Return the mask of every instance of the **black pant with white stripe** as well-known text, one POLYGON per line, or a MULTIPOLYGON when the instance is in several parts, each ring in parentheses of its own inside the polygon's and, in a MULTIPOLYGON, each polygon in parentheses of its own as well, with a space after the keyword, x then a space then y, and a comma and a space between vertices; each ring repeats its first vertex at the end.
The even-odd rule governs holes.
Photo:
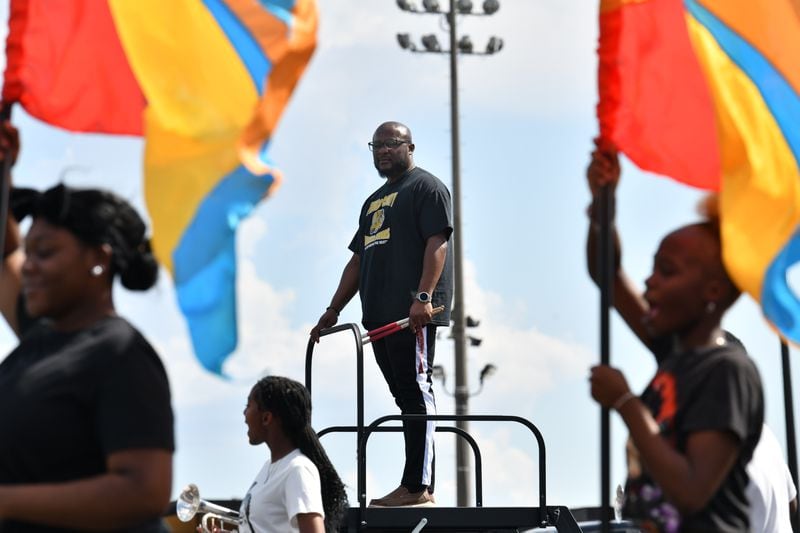
MULTIPOLYGON (((377 363, 402 414, 436 414, 436 410, 431 378, 435 348, 436 326, 429 324, 416 334, 408 329, 405 329, 373 342, 372 344, 377 363)), ((431 421, 423 422, 404 422, 405 456, 405 465, 401 484, 411 492, 418 492, 426 486, 433 494, 434 482, 434 442, 435 422, 431 421)), ((367 330, 374 329, 384 324, 364 323, 367 330)))

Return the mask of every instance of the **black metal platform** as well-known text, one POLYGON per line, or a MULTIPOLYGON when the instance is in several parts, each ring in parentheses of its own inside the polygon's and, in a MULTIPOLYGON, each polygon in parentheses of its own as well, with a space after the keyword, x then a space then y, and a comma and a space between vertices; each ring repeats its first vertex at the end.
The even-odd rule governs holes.
MULTIPOLYGON (((341 532, 352 533, 370 531, 431 533, 436 532, 488 533, 492 532, 555 531, 562 533, 582 533, 582 528, 568 508, 563 506, 548 506, 546 499, 546 456, 543 436, 533 423, 521 417, 501 415, 390 415, 378 418, 366 426, 364 420, 364 380, 362 335, 357 324, 344 324, 320 331, 320 337, 348 330, 353 334, 357 348, 356 367, 356 426, 333 426, 319 431, 320 436, 333 432, 352 432, 356 434, 357 486, 358 502, 349 509, 347 524, 342 527, 341 532), (533 507, 482 507, 482 479, 481 456, 477 444, 469 434, 456 427, 438 426, 436 431, 450 431, 467 440, 472 448, 476 461, 476 507, 414 507, 392 508, 366 507, 366 466, 367 446, 370 435, 376 432, 401 431, 402 427, 394 426, 386 427, 381 425, 389 421, 404 421, 414 419, 445 421, 498 421, 518 423, 528 428, 537 442, 539 466, 538 479, 538 501, 533 507)), ((315 343, 309 339, 306 355, 306 386, 310 393, 312 382, 312 357, 315 343)), ((617 532, 630 531, 628 523, 616 522, 610 530, 617 532)), ((592 525, 586 530, 597 531, 592 525)))
POLYGON ((410 532, 426 520, 422 532, 514 532, 548 527, 561 533, 582 533, 580 528, 566 507, 547 507, 547 517, 542 516, 539 508, 486 507, 463 508, 442 507, 415 507, 411 508, 367 508, 361 513, 358 508, 349 510, 347 532, 363 531, 410 532))

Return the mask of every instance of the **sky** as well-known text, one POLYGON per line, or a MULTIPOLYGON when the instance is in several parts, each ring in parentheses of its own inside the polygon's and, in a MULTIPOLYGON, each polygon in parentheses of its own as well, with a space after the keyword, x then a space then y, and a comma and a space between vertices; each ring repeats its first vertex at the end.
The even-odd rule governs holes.
MULTIPOLYGON (((519 415, 535 423, 546 439, 547 503, 579 507, 600 505, 599 409, 589 396, 588 370, 599 358, 599 294, 586 275, 584 249, 589 194, 584 177, 595 125, 597 4, 583 0, 501 0, 500 10, 491 17, 458 17, 459 36, 468 32, 480 49, 492 34, 503 38, 505 47, 495 56, 459 58, 463 257, 465 313, 481 321, 469 334, 482 339, 480 347, 468 347, 467 362, 471 391, 477 392, 479 371, 490 362, 498 368, 469 403, 470 413, 519 415)), ((392 0, 320 0, 319 45, 275 133, 270 155, 285 174, 282 187, 243 224, 237 239, 240 344, 225 366, 232 379, 225 381, 204 371, 195 360, 168 274, 164 271, 157 286, 144 294, 115 289, 116 310, 142 330, 160 353, 170 377, 176 421, 173 497, 188 483, 197 483, 204 498, 241 498, 268 454, 266 447, 249 446, 242 414, 251 385, 267 372, 303 380, 308 333, 329 302, 350 253, 347 249, 363 199, 381 184, 366 144, 377 126, 388 119, 403 122, 413 130, 416 163, 451 184, 449 69, 447 55, 413 54, 398 48, 395 33, 437 34, 443 44, 448 36, 441 16, 402 13, 392 0)), ((16 107, 13 120, 22 133, 22 152, 13 176, 17 185, 46 188, 62 180, 70 185, 111 187, 146 213, 141 187, 142 142, 137 138, 71 134, 39 123, 16 107)), ((642 286, 661 236, 694 219, 701 193, 667 179, 640 172, 624 160, 617 223, 623 244, 623 265, 631 278, 642 286)), ((484 506, 535 506, 538 502, 536 441, 521 425, 473 422, 469 427, 483 454, 484 506)), ((313 427, 355 424, 355 345, 347 333, 325 337, 314 350, 313 427)), ((783 443, 785 436, 779 342, 750 298, 742 297, 722 324, 741 338, 755 359, 765 385, 767 421, 783 443)), ((395 488, 401 475, 402 442, 398 433, 373 435, 368 448, 368 498, 379 497, 395 488)), ((612 317, 611 362, 624 371, 634 392, 643 390, 656 368, 653 359, 616 316, 612 317)), ((326 435, 322 441, 349 490, 351 504, 356 504, 355 436, 326 435)), ((365 350, 366 421, 397 411, 367 346, 365 350)), ((452 435, 437 436, 437 503, 455 505, 455 445, 452 435)), ((433 384, 440 414, 453 413, 453 348, 445 328, 437 345, 436 360, 451 378, 445 385, 433 384)), ((612 484, 624 482, 624 425, 612 414, 612 484)), ((340 323, 359 323, 360 311, 356 299, 341 313, 340 323)), ((14 347, 16 339, 0 325, 0 358, 14 347)), ((2 3, 0 17, 7 18, 8 4, 2 3)))

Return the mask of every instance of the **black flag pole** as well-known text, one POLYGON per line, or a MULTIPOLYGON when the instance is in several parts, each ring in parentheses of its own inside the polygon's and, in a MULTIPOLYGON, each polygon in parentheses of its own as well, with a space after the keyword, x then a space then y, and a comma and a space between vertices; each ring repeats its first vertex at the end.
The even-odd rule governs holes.
MULTIPOLYGON (((796 438, 794 416, 792 378, 789 354, 789 347, 785 340, 781 340, 782 371, 783 377, 785 420, 787 455, 787 459, 788 465, 794 485, 798 487, 798 471, 796 438)), ((793 532, 798 533, 800 526, 800 506, 798 506, 798 511, 792 514, 791 518, 793 532)))
MULTIPOLYGON (((600 307, 600 365, 610 365, 610 313, 612 304, 614 259, 612 235, 612 227, 611 186, 606 185, 601 188, 600 195, 599 217, 600 227, 600 247, 598 255, 600 279, 601 302, 600 307)), ((601 533, 609 533, 611 517, 610 496, 610 412, 608 408, 601 407, 601 533)))
MULTIPOLYGON (((10 182, 11 152, 5 154, 2 165, 2 174, 0 186, 0 250, 5 250, 5 245, 6 229, 8 218, 8 214, 10 194, 10 182)), ((4 122, 10 120, 11 114, 11 104, 3 102, 0 108, 0 121, 4 122)), ((4 261, 0 261, 0 273, 2 272, 4 261)))

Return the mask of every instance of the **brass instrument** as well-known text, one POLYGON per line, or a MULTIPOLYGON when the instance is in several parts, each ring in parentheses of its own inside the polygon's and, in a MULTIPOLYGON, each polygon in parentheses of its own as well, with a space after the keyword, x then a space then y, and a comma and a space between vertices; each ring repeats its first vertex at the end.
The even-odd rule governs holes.
POLYGON ((203 514, 201 522, 203 533, 212 533, 215 528, 224 529, 222 525, 227 524, 235 526, 238 529, 226 530, 233 533, 237 533, 242 520, 238 512, 212 503, 201 499, 198 487, 193 484, 189 484, 184 489, 179 496, 176 502, 176 512, 178 519, 184 522, 188 522, 192 520, 198 512, 203 514))

